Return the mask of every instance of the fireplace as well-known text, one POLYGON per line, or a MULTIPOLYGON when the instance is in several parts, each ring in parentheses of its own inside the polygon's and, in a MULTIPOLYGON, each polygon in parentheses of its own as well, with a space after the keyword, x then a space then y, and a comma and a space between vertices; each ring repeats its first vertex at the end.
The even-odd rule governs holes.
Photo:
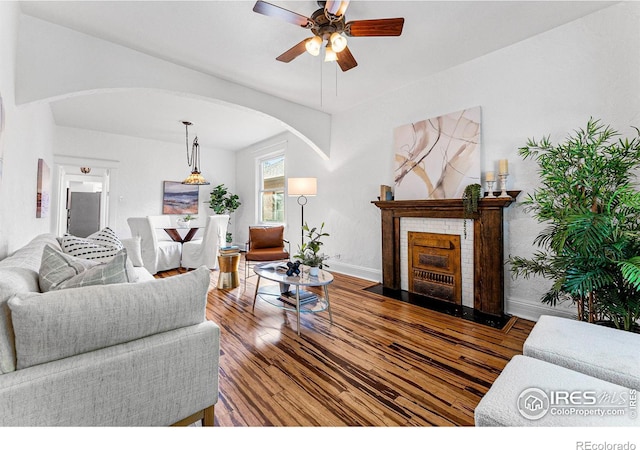
POLYGON ((462 287, 461 254, 460 236, 456 235, 420 232, 408 232, 408 287, 410 292, 427 296, 439 300, 462 305, 462 287))
MULTIPOLYGON (((468 232, 473 236, 471 264, 472 268, 472 286, 473 310, 489 316, 502 317, 504 314, 504 261, 503 210, 514 202, 520 191, 508 191, 510 197, 486 198, 481 199, 478 206, 478 212, 473 215, 473 230, 468 232)), ((435 199, 433 200, 413 200, 379 201, 371 202, 381 209, 382 243, 382 285, 384 289, 401 292, 401 235, 401 218, 421 218, 454 219, 461 223, 465 217, 461 199, 435 199)), ((465 296, 463 291, 463 304, 465 296)))

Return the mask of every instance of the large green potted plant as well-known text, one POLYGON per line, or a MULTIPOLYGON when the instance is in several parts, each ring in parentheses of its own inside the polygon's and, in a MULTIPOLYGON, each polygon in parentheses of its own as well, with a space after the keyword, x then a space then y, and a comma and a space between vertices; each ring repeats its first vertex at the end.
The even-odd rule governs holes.
MULTIPOLYGON (((241 204, 238 195, 230 193, 228 189, 223 183, 214 187, 210 194, 209 207, 217 214, 228 214, 234 212, 241 204)), ((226 242, 229 246, 232 241, 232 232, 226 232, 226 242)))
POLYGON ((318 269, 329 266, 324 262, 328 259, 327 255, 320 253, 320 249, 324 245, 320 238, 331 236, 329 234, 323 231, 325 225, 323 221, 319 230, 317 227, 310 228, 306 222, 301 229, 306 233, 305 235, 309 240, 300 246, 298 252, 294 257, 304 265, 311 267, 310 274, 313 276, 318 274, 318 269))
POLYGON ((540 183, 533 193, 528 195, 523 203, 539 222, 547 225, 533 241, 539 249, 529 258, 510 256, 511 271, 514 277, 542 276, 553 281, 552 287, 542 298, 543 302, 554 306, 561 301, 570 300, 576 303, 580 320, 612 322, 616 327, 632 330, 640 316, 640 193, 635 188, 635 173, 640 166, 640 130, 632 140, 619 138, 619 132, 590 118, 585 129, 578 129, 561 144, 553 145, 547 136, 540 140, 531 139, 518 151, 523 158, 535 160, 539 167, 540 183))

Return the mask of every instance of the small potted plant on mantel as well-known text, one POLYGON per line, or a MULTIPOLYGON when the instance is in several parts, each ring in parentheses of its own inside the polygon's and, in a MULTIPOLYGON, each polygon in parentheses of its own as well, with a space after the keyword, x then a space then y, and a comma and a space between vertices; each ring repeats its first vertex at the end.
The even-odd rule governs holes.
POLYGON ((317 227, 310 228, 306 222, 301 229, 306 233, 305 236, 310 240, 300 246, 297 254, 293 256, 304 265, 310 267, 309 272, 310 276, 318 276, 319 270, 328 266, 325 262, 328 258, 328 256, 320 253, 320 249, 323 243, 320 239, 323 237, 328 237, 329 233, 323 232, 324 225, 324 221, 318 231, 317 227))

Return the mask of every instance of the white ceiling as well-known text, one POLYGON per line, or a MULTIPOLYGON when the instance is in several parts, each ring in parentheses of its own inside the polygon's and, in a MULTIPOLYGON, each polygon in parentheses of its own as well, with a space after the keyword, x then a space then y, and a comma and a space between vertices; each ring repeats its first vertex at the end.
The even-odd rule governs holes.
MULTIPOLYGON (((304 54, 287 64, 274 60, 277 56, 310 35, 309 31, 275 18, 252 12, 254 1, 114 1, 21 2, 23 13, 137 50, 193 69, 225 79, 328 113, 344 111, 356 104, 415 82, 430 75, 489 53, 581 17, 616 2, 580 1, 353 1, 349 4, 346 20, 405 17, 405 24, 401 37, 369 37, 349 38, 349 48, 360 65, 343 74, 335 63, 323 63, 320 57, 304 54)), ((202 146, 235 150, 285 131, 277 121, 220 104, 151 91, 132 93, 114 92, 75 97, 53 102, 52 107, 56 124, 145 138, 184 142, 184 128, 179 121, 190 120, 202 146), (197 130, 198 123, 215 123, 221 126, 197 130)), ((271 0, 274 4, 307 16, 318 8, 317 2, 308 0, 288 1, 271 0)))

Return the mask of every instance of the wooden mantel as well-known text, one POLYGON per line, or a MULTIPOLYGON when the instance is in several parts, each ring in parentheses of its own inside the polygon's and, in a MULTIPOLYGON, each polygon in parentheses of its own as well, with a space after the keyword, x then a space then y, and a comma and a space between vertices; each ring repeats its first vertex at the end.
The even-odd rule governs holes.
MULTIPOLYGON (((482 198, 479 203, 478 212, 473 216, 474 250, 474 309, 483 313, 502 317, 504 310, 504 276, 503 209, 513 203, 521 191, 507 191, 511 198, 482 198)), ((396 290, 401 290, 400 243, 400 219, 404 217, 464 219, 462 199, 435 199, 426 200, 372 201, 381 211, 382 239, 382 263, 383 287, 396 290)))

